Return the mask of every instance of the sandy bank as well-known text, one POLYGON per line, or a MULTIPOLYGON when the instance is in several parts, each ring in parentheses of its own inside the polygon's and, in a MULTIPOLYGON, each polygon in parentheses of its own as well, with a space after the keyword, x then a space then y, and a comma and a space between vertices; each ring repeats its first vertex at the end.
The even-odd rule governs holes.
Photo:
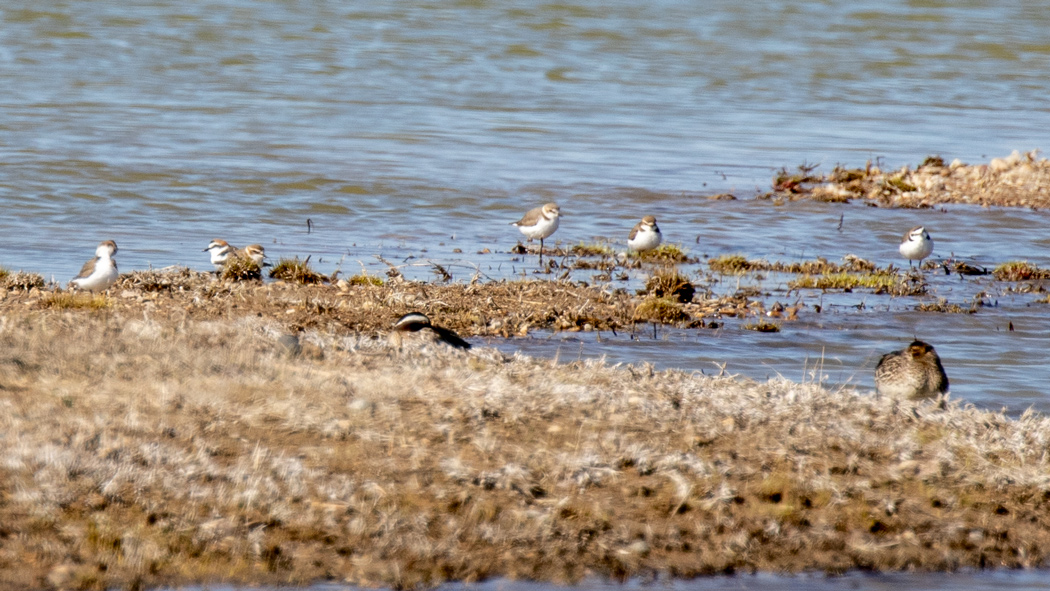
POLYGON ((43 309, 20 301, 0 308, 0 580, 5 588, 39 587, 94 588, 191 583, 304 583, 322 580, 401 586, 501 576, 568 582, 593 574, 621 577, 659 573, 680 577, 738 571, 950 569, 1042 565, 1050 548, 1049 421, 1034 414, 1015 419, 953 404, 897 402, 858 392, 780 381, 761 383, 590 363, 563 364, 504 356, 484 348, 463 354, 434 344, 409 343, 399 352, 384 341, 326 326, 305 327, 303 354, 294 357, 278 342, 285 329, 270 318, 229 306, 225 315, 205 318, 179 313, 177 307, 43 309))

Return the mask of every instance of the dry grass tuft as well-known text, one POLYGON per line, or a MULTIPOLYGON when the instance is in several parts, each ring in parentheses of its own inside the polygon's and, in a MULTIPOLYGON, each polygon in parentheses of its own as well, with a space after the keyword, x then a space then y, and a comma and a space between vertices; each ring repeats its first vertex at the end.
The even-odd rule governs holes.
POLYGON ((38 274, 21 271, 15 272, 11 272, 5 269, 0 269, 0 289, 11 291, 28 291, 35 288, 42 289, 46 284, 44 277, 38 274))
POLYGON ((309 257, 305 260, 300 260, 297 256, 294 259, 282 258, 272 267, 269 275, 272 278, 303 285, 324 283, 327 280, 325 276, 313 270, 309 265, 309 257))
POLYGON ((692 301, 696 290, 692 282, 673 268, 662 268, 653 273, 646 282, 645 293, 656 298, 668 297, 680 303, 688 303, 692 301))
POLYGON ((147 292, 177 292, 190 291, 196 288, 204 278, 209 278, 212 274, 195 271, 185 267, 178 267, 173 269, 138 271, 134 271, 120 275, 116 287, 120 289, 147 292))
POLYGON ((689 320, 689 317, 676 297, 671 296, 661 297, 651 296, 644 299, 636 308, 634 314, 634 320, 673 324, 689 320))
POLYGON ((572 246, 569 250, 570 253, 577 256, 598 256, 607 257, 615 254, 613 249, 608 243, 588 243, 580 242, 579 244, 572 246))
POLYGON ((992 273, 995 279, 1002 281, 1022 281, 1044 279, 1050 278, 1050 270, 1041 268, 1024 261, 1011 261, 999 265, 995 267, 992 273))
POLYGON ((780 332, 781 328, 779 324, 760 319, 756 321, 745 323, 742 327, 743 329, 758 332, 771 333, 780 332))
POLYGON ((84 309, 97 310, 109 308, 111 304, 110 299, 104 294, 97 294, 69 291, 58 291, 47 294, 40 302, 41 307, 55 309, 84 309))
POLYGON ((632 253, 632 257, 649 262, 655 262, 671 264, 680 263, 691 263, 696 261, 689 257, 685 250, 679 245, 670 243, 665 243, 654 249, 638 253, 632 253))
POLYGON ((220 272, 220 278, 227 281, 253 281, 262 279, 262 273, 260 265, 254 260, 246 256, 230 256, 227 259, 220 272))

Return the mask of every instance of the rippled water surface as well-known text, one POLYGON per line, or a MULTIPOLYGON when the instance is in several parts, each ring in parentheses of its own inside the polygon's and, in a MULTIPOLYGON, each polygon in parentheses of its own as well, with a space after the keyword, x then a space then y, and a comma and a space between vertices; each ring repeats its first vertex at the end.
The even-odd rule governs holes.
MULTIPOLYGON (((657 216, 666 236, 699 257, 731 253, 787 261, 855 254, 883 264, 896 261, 896 244, 903 229, 924 222, 937 239, 935 257, 957 256, 984 266, 1019 258, 1050 266, 1046 212, 952 207, 934 211, 887 211, 855 205, 794 204, 778 207, 753 197, 768 190, 773 171, 805 163, 915 165, 930 153, 971 162, 1044 146, 1050 123, 1050 11, 1037 4, 1006 5, 988 1, 631 2, 621 1, 308 2, 34 2, 10 0, 0 5, 0 264, 67 281, 102 239, 117 240, 122 271, 178 263, 208 269, 202 250, 213 236, 238 244, 262 242, 272 258, 307 254, 321 271, 384 272, 379 254, 413 277, 432 278, 430 260, 446 266, 457 280, 531 275, 535 262, 508 253, 519 237, 507 224, 533 205, 556 199, 566 215, 556 238, 565 244, 606 238, 622 249, 626 230, 646 212, 657 216), (707 200, 722 191, 736 194, 738 201, 707 200)), ((1045 352, 1050 316, 1033 294, 1012 294, 979 278, 937 277, 924 298, 802 293, 807 311, 775 335, 749 332, 730 321, 722 329, 627 335, 544 334, 493 345, 562 357, 585 356, 710 372, 719 369, 760 379, 774 376, 870 387, 874 360, 917 336, 935 344, 951 376, 954 396, 990 408, 1050 410, 1045 352), (987 289, 977 314, 919 314, 914 305, 940 298, 966 306, 987 289)), ((767 301, 794 301, 783 279, 771 275, 760 284, 767 301)), ((735 292, 735 278, 723 278, 710 288, 717 294, 735 292)))

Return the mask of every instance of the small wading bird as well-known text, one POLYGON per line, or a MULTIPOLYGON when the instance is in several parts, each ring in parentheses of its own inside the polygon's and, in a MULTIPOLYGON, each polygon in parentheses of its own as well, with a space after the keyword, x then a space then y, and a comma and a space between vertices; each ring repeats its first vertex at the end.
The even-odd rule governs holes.
POLYGON ((102 291, 107 289, 115 283, 118 277, 117 265, 113 257, 117 251, 117 246, 114 241, 108 240, 99 244, 96 250, 96 256, 84 264, 78 276, 69 282, 69 287, 91 291, 102 291))
POLYGON ((930 255, 933 250, 933 240, 923 226, 917 226, 908 231, 904 236, 899 246, 899 251, 903 257, 909 260, 910 267, 914 261, 921 261, 930 255))
POLYGON ((426 315, 418 312, 411 312, 398 319, 394 324, 390 337, 391 343, 400 348, 403 341, 403 333, 414 333, 424 331, 429 339, 441 342, 456 348, 465 349, 470 349, 471 345, 450 329, 434 325, 426 315))
POLYGON ((519 221, 509 224, 516 226, 530 242, 534 239, 540 239, 540 252, 539 259, 542 266, 544 239, 552 235, 559 228, 560 207, 554 203, 547 203, 541 207, 530 210, 519 221))
POLYGON ((266 256, 264 246, 257 244, 252 244, 236 252, 238 255, 243 256, 252 260, 261 268, 268 265, 265 261, 266 256))
POLYGON ((634 226, 629 235, 627 244, 629 248, 637 252, 643 252, 657 248, 662 243, 662 233, 657 225, 655 216, 647 215, 638 223, 634 226))
POLYGON ((210 261, 214 266, 216 271, 221 271, 225 263, 229 257, 237 252, 237 249, 222 239, 214 239, 209 244, 202 252, 210 252, 210 261))
POLYGON ((876 366, 875 375, 876 390, 879 394, 894 398, 915 399, 934 397, 947 392, 949 388, 949 382, 939 357, 932 346, 922 341, 915 340, 907 348, 883 355, 876 366))

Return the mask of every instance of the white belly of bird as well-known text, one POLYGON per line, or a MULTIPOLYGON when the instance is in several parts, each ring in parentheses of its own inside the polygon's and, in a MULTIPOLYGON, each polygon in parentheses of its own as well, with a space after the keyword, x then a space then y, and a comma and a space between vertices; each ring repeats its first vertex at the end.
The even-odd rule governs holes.
POLYGON ((520 231, 529 239, 545 239, 555 232, 559 225, 559 218, 556 217, 551 219, 545 219, 541 218, 537 224, 532 226, 519 226, 520 231))
POLYGON ((94 272, 87 277, 72 280, 78 288, 90 291, 101 291, 107 289, 116 282, 118 276, 118 272, 115 266, 111 262, 107 263, 100 261, 94 272))
POLYGON ((630 249, 640 252, 657 248, 661 243, 662 238, 660 233, 650 230, 642 230, 638 232, 633 240, 628 240, 628 245, 630 249))
POLYGON ((917 240, 902 242, 899 248, 900 252, 906 259, 913 260, 920 260, 926 258, 932 253, 933 247, 933 241, 932 239, 925 241, 917 240))

